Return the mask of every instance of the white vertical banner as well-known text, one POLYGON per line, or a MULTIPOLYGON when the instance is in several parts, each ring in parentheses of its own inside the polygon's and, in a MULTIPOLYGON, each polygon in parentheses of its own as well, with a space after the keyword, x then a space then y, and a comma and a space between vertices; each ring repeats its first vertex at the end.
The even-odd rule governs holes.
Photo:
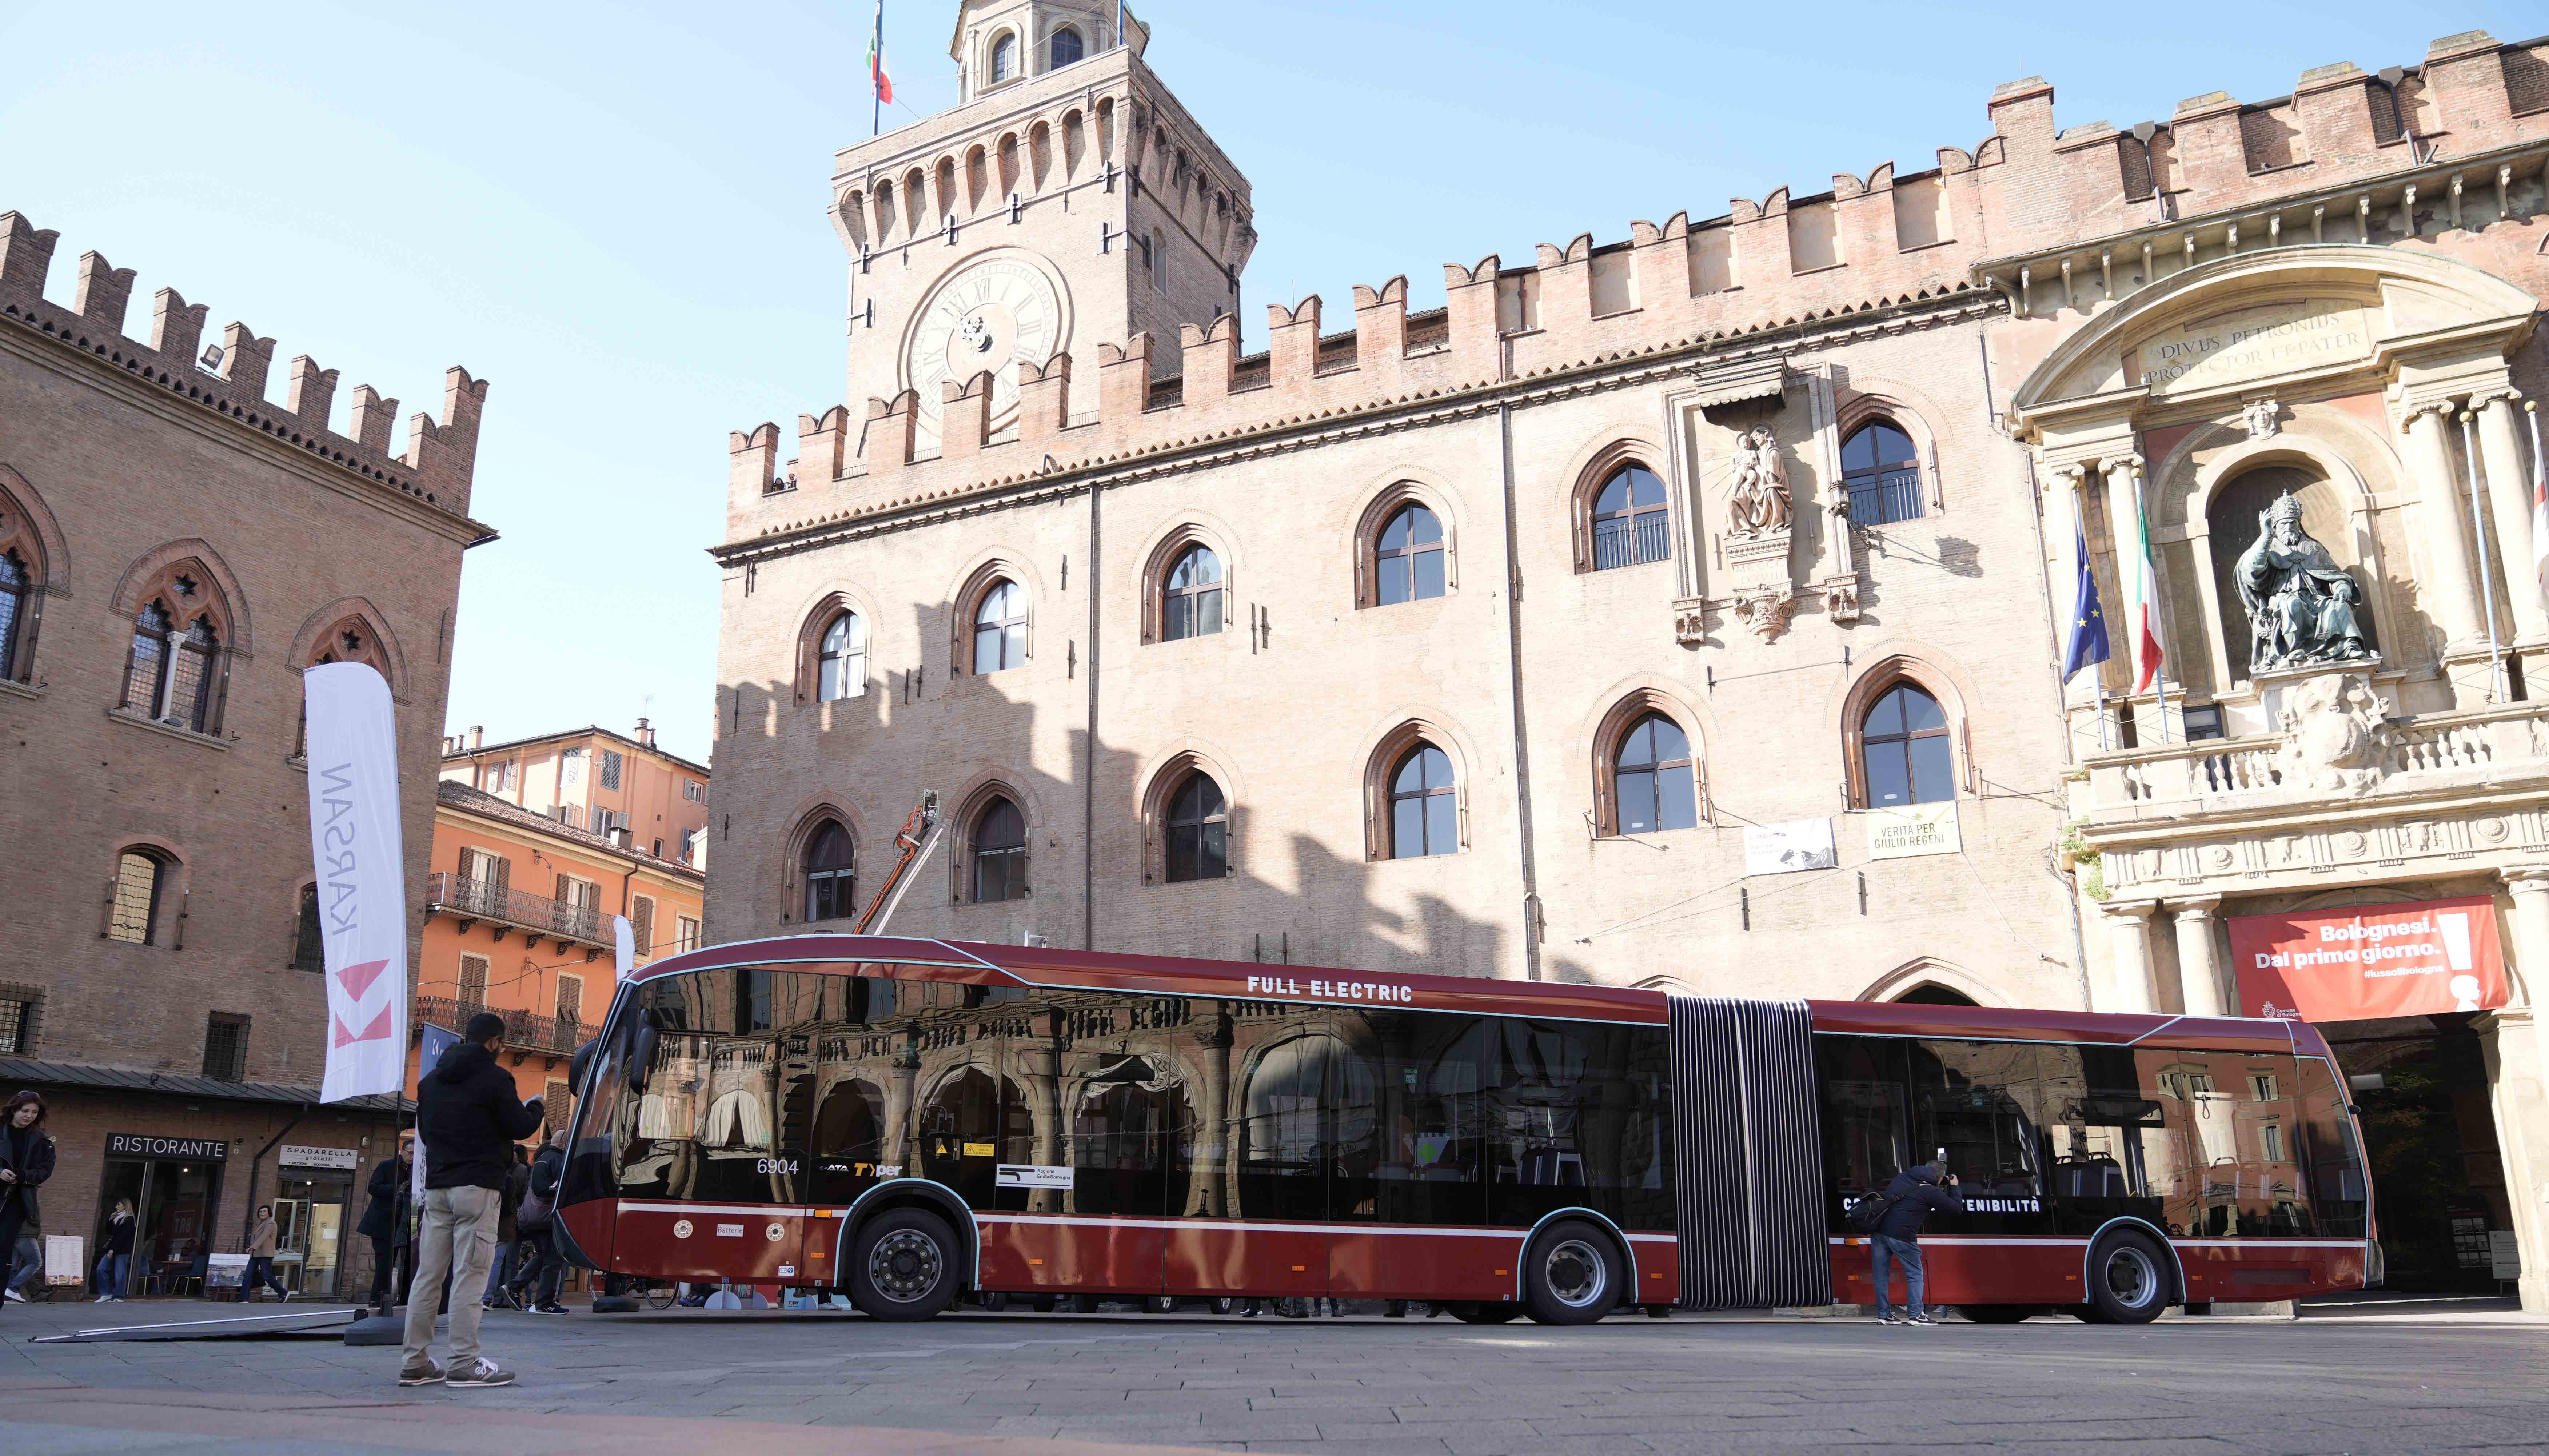
POLYGON ((614 917, 613 923, 614 943, 616 981, 623 984, 633 971, 635 963, 635 947, 632 922, 623 915, 614 917))
POLYGON ((394 717, 389 686, 375 669, 357 662, 314 665, 304 673, 309 805, 329 1016, 323 1102, 403 1092, 408 1009, 406 907, 394 717))

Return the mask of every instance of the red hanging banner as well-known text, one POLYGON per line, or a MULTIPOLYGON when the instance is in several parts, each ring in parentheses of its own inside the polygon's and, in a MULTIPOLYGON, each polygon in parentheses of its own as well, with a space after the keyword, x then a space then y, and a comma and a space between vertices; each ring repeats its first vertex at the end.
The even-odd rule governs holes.
POLYGON ((2228 926, 2243 1015, 2318 1022, 2496 1009, 2510 999, 2493 900, 2477 897, 2306 913, 2234 917, 2228 926))

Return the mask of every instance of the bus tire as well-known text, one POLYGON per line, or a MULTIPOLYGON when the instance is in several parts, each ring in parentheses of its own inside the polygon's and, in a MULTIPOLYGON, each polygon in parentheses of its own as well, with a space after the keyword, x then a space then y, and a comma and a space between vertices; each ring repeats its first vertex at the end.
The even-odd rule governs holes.
POLYGON ((1981 1324, 2009 1324, 2021 1322, 2037 1313, 2042 1312, 2041 1307, 2026 1305, 1958 1305, 1955 1310, 1969 1322, 1981 1324))
POLYGON ((1173 1297, 1164 1296, 1144 1297, 1143 1304, 1144 1312, 1155 1314, 1175 1314, 1177 1303, 1173 1297))
POLYGON ((1524 1269, 1524 1303, 1532 1318, 1540 1323, 1566 1325, 1592 1323, 1606 1316, 1621 1300, 1624 1280, 1620 1257, 1607 1232, 1587 1220, 1571 1219, 1554 1224, 1530 1245, 1524 1269))
POLYGON ((980 1298, 980 1308, 989 1312, 997 1312, 1005 1310, 1009 1296, 1004 1292, 984 1293, 980 1298))
POLYGON ((1057 1298, 1052 1295, 1038 1295, 1031 1297, 1030 1306, 1034 1312, 1044 1313, 1053 1312, 1057 1306, 1057 1298))
POLYGON ((1523 1312, 1523 1306, 1513 1302, 1485 1302, 1464 1301, 1448 1303, 1445 1308, 1457 1320, 1472 1324, 1498 1324, 1510 1321, 1523 1312))
POLYGON ((936 1214, 917 1208, 891 1209, 864 1223, 857 1232, 850 1272, 851 1302, 872 1317, 888 1320, 914 1320, 932 1317, 949 1307, 960 1291, 962 1248, 949 1224, 936 1214))
POLYGON ((2091 1322, 2139 1325, 2155 1319, 2174 1299, 2167 1256, 2148 1236, 2133 1231, 2121 1230, 2098 1242, 2089 1260, 2089 1306, 2099 1316, 2091 1322))

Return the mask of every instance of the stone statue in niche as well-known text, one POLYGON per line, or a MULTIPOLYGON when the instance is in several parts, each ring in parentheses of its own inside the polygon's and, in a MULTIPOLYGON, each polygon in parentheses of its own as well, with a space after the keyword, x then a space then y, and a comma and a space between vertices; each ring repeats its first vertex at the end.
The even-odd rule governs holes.
POLYGON ((1774 436, 1766 426, 1756 426, 1739 437, 1729 461, 1729 535, 1742 540, 1790 530, 1792 501, 1774 436))
POLYGON ((2233 575, 2252 630, 2251 672, 2371 659, 2358 614, 2362 598, 2359 586, 2303 528, 2301 500, 2287 492, 2261 514, 2259 538, 2238 558, 2233 575))

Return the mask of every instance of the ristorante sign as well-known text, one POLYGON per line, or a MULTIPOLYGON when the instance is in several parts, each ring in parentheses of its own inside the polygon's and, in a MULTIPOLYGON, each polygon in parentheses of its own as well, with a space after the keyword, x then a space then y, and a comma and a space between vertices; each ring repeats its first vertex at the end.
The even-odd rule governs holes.
POLYGON ((2242 1009, 2246 1016, 2323 1021, 2480 1011, 2504 1006, 2510 995, 2492 899, 2481 897, 2357 908, 2331 912, 2231 918, 2229 929, 2242 1009))
POLYGON ((190 1159, 227 1162, 229 1141, 221 1138, 186 1138, 128 1133, 109 1133, 106 1152, 108 1156, 190 1159))

